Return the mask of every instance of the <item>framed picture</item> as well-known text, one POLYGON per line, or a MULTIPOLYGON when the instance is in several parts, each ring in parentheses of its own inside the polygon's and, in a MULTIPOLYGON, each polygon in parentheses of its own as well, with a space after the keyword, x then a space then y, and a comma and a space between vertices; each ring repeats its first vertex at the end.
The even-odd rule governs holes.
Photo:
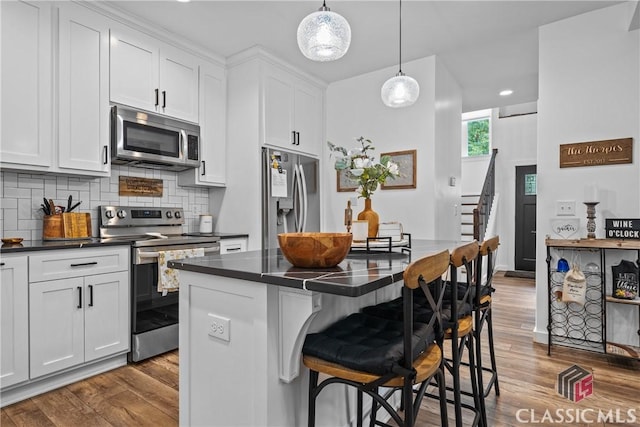
POLYGON ((347 169, 341 170, 336 170, 337 178, 337 192, 348 192, 355 191, 358 187, 358 183, 355 179, 348 177, 347 169))
POLYGON ((398 164, 400 175, 396 177, 387 179, 382 185, 381 189, 391 190, 396 189, 405 189, 416 188, 416 150, 408 150, 404 151, 381 153, 381 157, 386 155, 391 157, 391 161, 398 164))

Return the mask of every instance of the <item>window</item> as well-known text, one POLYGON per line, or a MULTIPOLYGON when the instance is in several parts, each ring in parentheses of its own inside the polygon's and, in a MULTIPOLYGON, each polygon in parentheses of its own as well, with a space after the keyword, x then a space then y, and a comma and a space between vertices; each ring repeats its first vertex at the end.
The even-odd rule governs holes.
POLYGON ((462 116, 462 157, 482 156, 490 154, 491 148, 491 110, 482 110, 477 112, 465 113, 462 116))

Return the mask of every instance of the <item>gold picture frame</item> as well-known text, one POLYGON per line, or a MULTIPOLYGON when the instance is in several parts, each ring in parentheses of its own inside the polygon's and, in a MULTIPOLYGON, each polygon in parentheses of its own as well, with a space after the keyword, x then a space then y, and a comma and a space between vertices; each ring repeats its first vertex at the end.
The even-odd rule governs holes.
POLYGON ((417 150, 414 149, 387 153, 381 153, 381 156, 391 156, 391 161, 397 164, 399 168, 400 175, 394 178, 389 178, 381 185, 381 189, 385 190, 408 189, 416 189, 416 164, 417 150))
POLYGON ((357 180, 353 179, 348 176, 347 169, 341 170, 336 170, 336 180, 337 184, 336 186, 337 192, 349 192, 354 191, 359 187, 357 180))

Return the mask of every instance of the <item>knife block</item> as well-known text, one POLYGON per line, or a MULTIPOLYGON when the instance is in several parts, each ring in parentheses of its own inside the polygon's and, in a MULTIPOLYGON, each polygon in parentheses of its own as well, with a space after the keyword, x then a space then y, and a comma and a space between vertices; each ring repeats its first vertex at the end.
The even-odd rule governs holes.
POLYGON ((91 217, 90 213, 64 213, 53 215, 47 215, 43 217, 43 240, 63 240, 86 239, 92 237, 91 221, 91 217))

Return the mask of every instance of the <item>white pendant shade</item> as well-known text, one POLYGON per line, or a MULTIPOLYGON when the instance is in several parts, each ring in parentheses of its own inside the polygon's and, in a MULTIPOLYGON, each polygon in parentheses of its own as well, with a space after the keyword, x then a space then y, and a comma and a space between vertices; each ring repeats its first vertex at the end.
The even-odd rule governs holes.
POLYGON ((402 73, 398 73, 397 75, 387 80, 383 85, 381 91, 381 96, 383 103, 387 106, 394 108, 399 108, 409 106, 415 103, 419 96, 419 85, 415 79, 402 73))
POLYGON ((303 19, 298 28, 297 33, 298 46, 306 58, 316 61, 332 61, 341 58, 347 51, 349 47, 351 39, 351 30, 349 25, 345 18, 323 6, 319 11, 311 13, 303 19))

